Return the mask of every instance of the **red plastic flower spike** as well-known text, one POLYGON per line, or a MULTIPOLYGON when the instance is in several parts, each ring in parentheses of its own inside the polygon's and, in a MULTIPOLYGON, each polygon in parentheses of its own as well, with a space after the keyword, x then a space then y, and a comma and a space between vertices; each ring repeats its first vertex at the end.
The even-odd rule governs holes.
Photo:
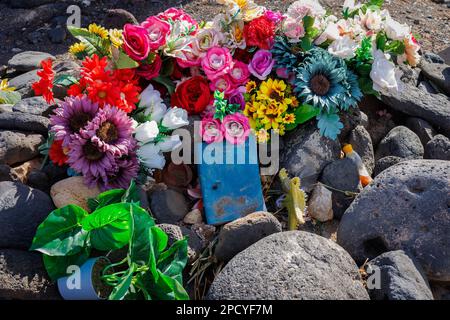
POLYGON ((62 146, 63 140, 57 140, 52 143, 52 144, 49 150, 49 156, 51 161, 55 164, 59 166, 63 166, 67 162, 68 158, 66 154, 65 155, 64 150, 62 146))
POLYGON ((32 84, 32 88, 34 91, 36 96, 43 96, 48 104, 54 103, 54 98, 52 90, 53 86, 54 77, 55 73, 52 68, 52 59, 48 59, 41 62, 42 69, 37 72, 37 74, 40 78, 40 80, 32 84))

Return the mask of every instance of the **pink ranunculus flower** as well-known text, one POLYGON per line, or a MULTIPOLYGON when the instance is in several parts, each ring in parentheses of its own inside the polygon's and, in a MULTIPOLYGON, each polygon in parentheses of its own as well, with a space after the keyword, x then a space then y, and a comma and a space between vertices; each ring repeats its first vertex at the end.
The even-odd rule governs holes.
POLYGON ((209 80, 213 80, 229 72, 232 66, 233 62, 232 56, 227 48, 213 47, 208 50, 206 54, 203 58, 201 64, 203 69, 209 80))
POLYGON ((240 113, 236 113, 234 114, 228 115, 223 119, 222 124, 222 130, 224 133, 225 139, 230 143, 235 144, 239 144, 244 143, 251 131, 249 121, 247 117, 240 113))
POLYGON ((217 119, 214 119, 212 113, 211 115, 205 116, 202 120, 200 124, 200 133, 202 137, 202 140, 206 142, 206 143, 221 142, 223 139, 223 132, 222 127, 220 123, 217 119))
POLYGON ((171 27, 170 24, 154 16, 151 16, 144 21, 141 25, 143 27, 148 31, 149 43, 151 50, 157 50, 166 44, 166 37, 170 32, 171 27))
POLYGON ((221 92, 224 92, 227 97, 232 91, 236 90, 236 85, 232 82, 231 77, 228 75, 223 75, 211 81, 210 86, 211 91, 213 91, 217 90, 221 92))
POLYGON ((248 69, 248 65, 240 61, 235 60, 233 65, 229 73, 232 82, 236 84, 237 85, 242 85, 246 83, 249 79, 250 77, 250 73, 248 69))
POLYGON ((156 55, 154 60, 152 64, 143 64, 137 69, 136 74, 148 80, 150 80, 159 76, 159 73, 161 69, 162 65, 162 60, 160 56, 156 55))
POLYGON ((124 43, 123 44, 123 48, 126 54, 136 61, 141 61, 147 58, 150 52, 150 42, 147 30, 143 27, 130 24, 126 24, 124 27, 123 36, 124 43))
POLYGON ((289 17, 287 17, 283 22, 282 27, 282 31, 287 38, 288 38, 290 42, 294 43, 299 42, 301 37, 302 38, 305 34, 305 30, 304 29, 303 22, 293 18, 289 17))
POLYGON ((272 57, 272 53, 267 50, 261 49, 257 51, 249 65, 248 68, 251 74, 260 80, 265 80, 272 70, 273 66, 275 62, 272 57))

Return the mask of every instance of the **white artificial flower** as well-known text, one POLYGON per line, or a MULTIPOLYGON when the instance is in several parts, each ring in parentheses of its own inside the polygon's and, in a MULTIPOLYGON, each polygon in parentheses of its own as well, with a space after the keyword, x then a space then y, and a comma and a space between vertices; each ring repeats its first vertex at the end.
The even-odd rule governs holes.
POLYGON ((300 0, 291 4, 288 9, 287 15, 293 18, 300 19, 307 15, 314 17, 321 17, 326 14, 326 10, 322 6, 317 0, 300 0))
POLYGON ((356 5, 355 0, 345 0, 343 6, 344 11, 345 9, 354 10, 359 8, 360 6, 361 8, 361 3, 358 2, 356 5))
POLYGON ((158 136, 159 132, 159 130, 158 125, 156 121, 148 121, 138 126, 135 130, 135 137, 137 141, 141 144, 145 144, 152 141, 158 136))
POLYGON ((389 16, 387 16, 385 22, 385 30, 386 34, 390 39, 395 40, 402 40, 409 36, 411 32, 409 26, 405 24, 402 24, 396 21, 389 16))
POLYGON ((362 26, 369 30, 378 31, 382 29, 383 27, 383 18, 380 12, 381 11, 377 11, 367 10, 365 14, 363 14, 360 10, 360 19, 362 26))
POLYGON ((349 59, 354 57, 355 56, 355 52, 358 46, 358 44, 347 35, 344 36, 336 40, 329 46, 328 51, 332 54, 341 58, 345 59, 349 59))
POLYGON ((140 97, 139 108, 144 109, 144 114, 148 117, 150 114, 152 120, 159 122, 167 111, 167 107, 164 103, 159 91, 155 89, 150 83, 149 86, 142 92, 140 97))
POLYGON ((164 156, 161 152, 160 148, 156 144, 150 143, 142 146, 138 149, 137 154, 139 158, 142 165, 149 169, 163 169, 166 161, 164 156))
POLYGON ((329 23, 323 32, 314 42, 317 45, 319 45, 323 43, 328 40, 332 40, 333 41, 339 38, 340 36, 339 30, 338 29, 337 24, 333 23, 329 23))
POLYGON ((373 52, 374 60, 370 74, 370 78, 372 79, 373 83, 373 89, 377 91, 384 89, 391 91, 401 91, 402 87, 402 83, 400 79, 401 74, 400 70, 396 69, 395 64, 389 60, 390 56, 388 54, 384 54, 381 50, 377 50, 373 52))
POLYGON ((170 108, 164 116, 162 121, 162 125, 167 128, 172 130, 185 126, 189 124, 187 111, 181 108, 175 107, 174 108, 170 108))
POLYGON ((131 121, 132 125, 131 125, 133 129, 133 131, 136 130, 136 129, 139 125, 139 123, 135 120, 132 118, 131 117, 131 121))
POLYGON ((178 148, 182 145, 182 142, 179 135, 170 135, 172 136, 167 136, 162 139, 162 141, 157 144, 161 151, 164 152, 170 152, 178 148))

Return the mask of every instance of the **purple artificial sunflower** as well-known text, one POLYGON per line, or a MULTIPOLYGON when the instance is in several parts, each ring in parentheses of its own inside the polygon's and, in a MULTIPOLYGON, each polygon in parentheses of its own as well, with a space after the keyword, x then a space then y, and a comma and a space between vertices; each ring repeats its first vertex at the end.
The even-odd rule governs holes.
POLYGON ((72 142, 95 116, 99 108, 97 103, 93 103, 90 99, 85 96, 80 97, 67 97, 54 112, 55 114, 50 117, 51 125, 51 131, 55 133, 55 140, 63 140, 63 146, 68 147, 72 142))
POLYGON ((81 173, 85 176, 87 175, 100 176, 105 175, 107 170, 111 170, 116 164, 115 158, 112 153, 103 151, 89 139, 85 139, 77 134, 73 140, 70 146, 67 163, 76 171, 81 173))
POLYGON ((104 152, 111 152, 114 156, 119 157, 127 153, 131 143, 132 133, 133 131, 131 118, 123 111, 115 107, 105 105, 89 123, 86 128, 83 134, 84 139, 89 137, 94 145, 98 146, 98 148, 104 152))
POLYGON ((85 175, 84 178, 87 185, 92 186, 96 185, 103 191, 110 189, 120 188, 125 189, 130 185, 132 179, 136 178, 140 168, 138 159, 136 153, 137 143, 132 137, 128 153, 116 159, 115 163, 112 168, 107 170, 103 175, 94 175, 90 173, 85 175))

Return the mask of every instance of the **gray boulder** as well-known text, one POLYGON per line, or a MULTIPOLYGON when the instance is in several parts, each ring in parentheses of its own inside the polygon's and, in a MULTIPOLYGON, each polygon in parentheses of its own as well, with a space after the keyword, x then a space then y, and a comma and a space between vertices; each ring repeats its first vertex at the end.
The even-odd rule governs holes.
POLYGON ((417 135, 421 141, 423 146, 425 146, 436 134, 436 132, 432 126, 426 121, 420 118, 412 117, 411 117, 406 120, 406 126, 415 133, 417 134, 417 135))
POLYGON ((421 118, 427 121, 437 129, 441 130, 447 134, 450 134, 450 98, 441 94, 427 94, 420 89, 410 84, 405 84, 405 89, 400 92, 383 92, 381 97, 382 101, 388 105, 393 109, 399 111, 408 115, 421 118))
POLYGON ((441 134, 437 135, 431 140, 426 144, 425 149, 424 158, 427 159, 431 159, 450 160, 450 139, 441 134))
POLYGON ((374 152, 372 141, 371 137, 368 131, 362 125, 358 126, 351 132, 349 142, 352 146, 355 151, 361 156, 361 158, 369 173, 372 174, 375 165, 374 152))
POLYGON ((320 181, 326 185, 338 190, 332 190, 333 213, 335 218, 340 219, 354 199, 354 197, 346 195, 344 192, 349 192, 358 193, 362 189, 358 169, 354 162, 348 158, 344 158, 333 162, 326 166, 322 174, 320 181))
POLYGON ((47 194, 39 190, 31 188, 18 182, 13 182, 5 181, 0 183, 0 248, 10 248, 28 250, 34 237, 36 230, 39 225, 55 208, 51 199, 47 194))
POLYGON ((21 93, 23 98, 30 97, 33 95, 32 83, 33 83, 39 80, 39 76, 37 74, 37 70, 32 70, 13 78, 9 81, 10 86, 15 87, 17 91, 21 93))
POLYGON ((377 161, 375 167, 373 175, 375 177, 388 168, 406 159, 395 156, 388 156, 382 158, 377 161))
POLYGON ((363 263, 366 258, 372 259, 385 252, 401 249, 414 255, 420 263, 430 280, 450 282, 450 252, 442 249, 447 247, 450 242, 450 217, 449 213, 450 175, 450 162, 438 160, 409 160, 397 164, 384 171, 374 179, 374 181, 361 192, 342 217, 337 236, 338 243, 345 248, 358 263, 363 263))
POLYGON ((423 157, 424 149, 421 142, 419 138, 416 134, 406 127, 402 126, 398 126, 391 130, 387 135, 380 143, 376 152, 376 160, 388 156, 397 156, 403 158, 411 158, 409 159, 421 158, 423 157))
POLYGON ((265 237, 277 232, 281 232, 282 228, 280 222, 275 218, 273 214, 266 212, 256 212, 236 220, 225 225, 220 232, 214 255, 220 260, 227 261, 254 243, 265 237))
POLYGON ((168 236, 168 247, 170 247, 173 243, 186 237, 188 238, 188 255, 189 261, 193 262, 197 258, 201 252, 203 248, 203 244, 200 238, 190 229, 183 226, 179 226, 171 224, 160 224, 156 226, 165 232, 168 236))
POLYGON ((37 115, 42 115, 47 117, 52 111, 55 108, 58 101, 54 104, 48 104, 42 96, 38 96, 36 97, 32 97, 23 99, 19 102, 13 106, 12 111, 37 115))
POLYGON ((264 238, 236 255, 215 278, 210 288, 206 298, 210 300, 315 300, 348 300, 368 300, 369 296, 361 281, 357 266, 345 250, 332 241, 311 233, 300 231, 276 233, 264 238))
POLYGON ((61 300, 56 284, 49 279, 42 261, 42 255, 36 252, 32 252, 10 249, 0 249, 0 300, 61 300))
POLYGON ((11 131, 0 131, 0 164, 3 163, 10 165, 30 160, 34 158, 39 155, 39 147, 45 140, 42 135, 36 134, 27 134, 19 132, 11 131))
POLYGON ((0 129, 8 130, 12 130, 27 131, 34 132, 42 134, 46 136, 48 135, 48 128, 50 124, 50 120, 47 118, 42 116, 25 113, 17 112, 12 112, 8 113, 0 113, 0 129))
POLYGON ((182 220, 189 210, 188 204, 186 198, 183 194, 171 189, 165 190, 160 190, 152 192, 149 197, 150 199, 150 205, 151 211, 156 218, 159 223, 176 223, 182 220))
POLYGON ((25 72, 37 69, 40 69, 42 61, 48 59, 54 60, 55 58, 54 56, 48 53, 33 51, 25 51, 20 53, 13 56, 8 62, 9 67, 21 72, 25 72))
POLYGON ((379 272, 380 280, 378 289, 368 285, 369 294, 372 300, 434 300, 428 281, 425 276, 421 267, 414 258, 409 256, 401 250, 387 252, 370 261, 367 266, 372 275, 376 276, 376 272, 379 272))
POLYGON ((446 64, 440 63, 430 63, 423 60, 420 65, 422 72, 425 76, 427 78, 440 88, 444 92, 448 95, 450 95, 450 66, 446 64))
POLYGON ((281 168, 285 168, 291 175, 300 177, 304 189, 308 192, 312 190, 319 177, 320 174, 326 165, 339 158, 340 152, 340 143, 336 140, 332 140, 322 136, 314 123, 309 123, 299 127, 295 130, 286 134, 283 138, 284 146, 281 151, 280 158, 280 164, 281 168))

